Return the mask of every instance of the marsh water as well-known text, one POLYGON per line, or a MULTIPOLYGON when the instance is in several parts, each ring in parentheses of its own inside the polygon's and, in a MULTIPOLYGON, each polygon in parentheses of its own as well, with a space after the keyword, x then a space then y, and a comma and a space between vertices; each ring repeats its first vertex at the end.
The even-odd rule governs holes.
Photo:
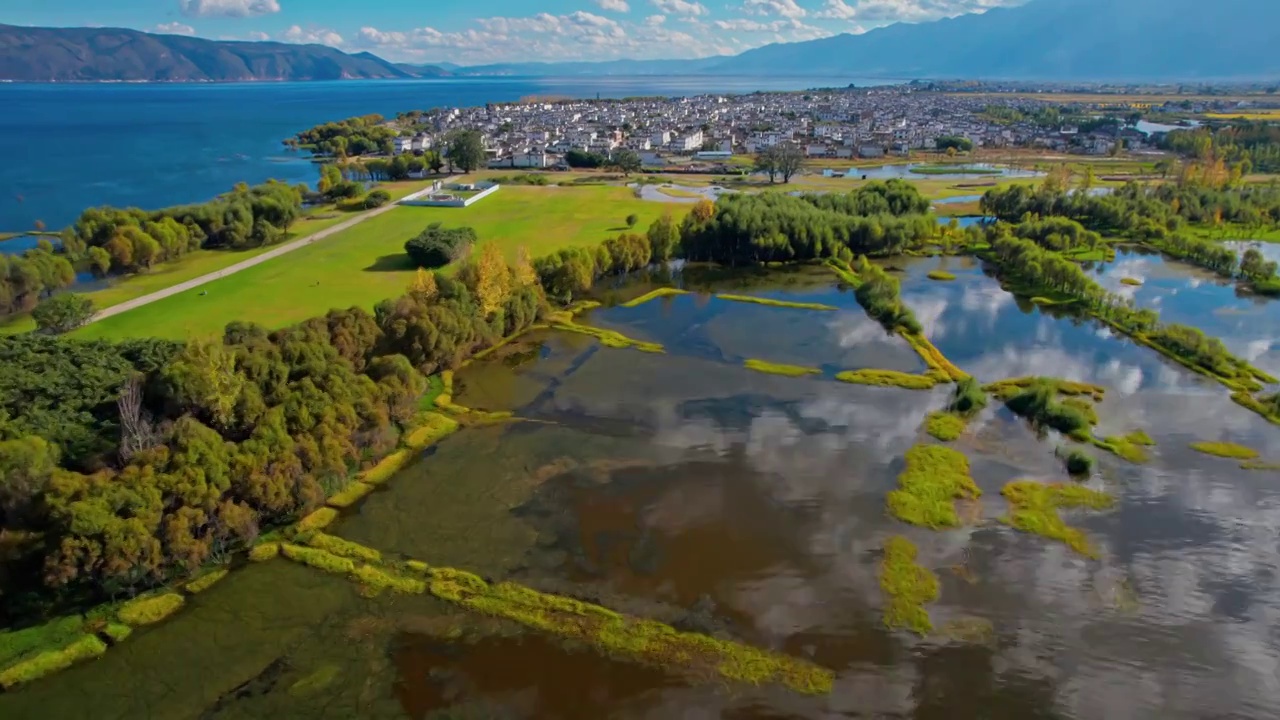
MULTIPOLYGON (((835 371, 861 368, 924 369, 915 352, 867 318, 850 293, 820 269, 727 273, 684 268, 670 279, 687 287, 833 305, 832 313, 737 303, 694 292, 625 309, 616 303, 649 289, 643 281, 599 288, 606 305, 581 321, 666 345, 663 355, 602 347, 589 337, 551 332, 531 335, 457 374, 458 401, 477 408, 513 410, 524 422, 464 430, 439 444, 341 519, 330 531, 392 555, 458 567, 810 660, 836 672, 832 693, 808 698, 779 687, 729 685, 598 655, 594 650, 468 614, 427 596, 362 598, 348 581, 280 560, 238 569, 164 624, 137 634, 102 658, 0 698, 0 718, 202 718, 1273 718, 1280 710, 1280 474, 1241 470, 1235 462, 1196 454, 1187 445, 1197 439, 1241 441, 1280 461, 1280 430, 1231 402, 1221 388, 1084 319, 1044 311, 1009 295, 972 259, 901 259, 884 262, 902 275, 904 295, 937 346, 956 364, 985 381, 1035 373, 1090 381, 1110 388, 1099 410, 1102 434, 1144 429, 1157 441, 1150 463, 1138 466, 1104 454, 1089 485, 1116 495, 1116 510, 1066 516, 1100 548, 1099 561, 1002 525, 1001 485, 1014 478, 1066 481, 1055 445, 994 404, 957 440, 985 494, 977 517, 963 529, 937 533, 904 525, 885 514, 885 499, 929 411, 945 404, 946 387, 926 392, 846 385, 832 380, 835 371), (941 580, 940 599, 929 607, 936 632, 927 638, 884 629, 877 567, 881 545, 892 534, 906 534, 941 580), (796 380, 743 369, 747 358, 820 367, 823 374, 796 380), (938 268, 956 275, 951 283, 926 278, 938 268)), ((1123 252, 1102 277, 1144 275, 1137 300, 1179 307, 1197 275, 1150 257, 1123 252)), ((1250 320, 1234 330, 1196 308, 1210 302, 1272 317, 1273 310, 1224 286, 1179 310, 1232 343, 1269 332, 1250 320)))

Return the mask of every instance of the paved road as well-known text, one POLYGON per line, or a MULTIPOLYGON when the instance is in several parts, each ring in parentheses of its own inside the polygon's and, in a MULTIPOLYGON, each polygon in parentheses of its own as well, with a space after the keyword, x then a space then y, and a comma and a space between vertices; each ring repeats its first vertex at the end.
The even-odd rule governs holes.
POLYGON ((94 322, 126 312, 237 273, 327 238, 395 208, 398 203, 407 200, 412 200, 429 193, 432 189, 428 188, 408 195, 400 201, 372 210, 364 212, 338 224, 294 241, 285 244, 266 252, 222 269, 104 309, 95 314, 89 322, 94 322))

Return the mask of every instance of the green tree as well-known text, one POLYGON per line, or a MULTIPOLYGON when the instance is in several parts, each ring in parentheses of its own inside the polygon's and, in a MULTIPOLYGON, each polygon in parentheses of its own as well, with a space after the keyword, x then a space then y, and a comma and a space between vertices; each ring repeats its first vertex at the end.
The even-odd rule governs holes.
POLYGON ((635 151, 628 149, 622 149, 615 152, 611 159, 611 166, 618 171, 623 173, 624 177, 628 177, 632 172, 639 172, 642 168, 642 163, 640 157, 635 151))
POLYGON ((482 167, 485 163, 486 155, 483 138, 480 132, 475 130, 458 130, 449 135, 447 141, 447 155, 450 163, 464 172, 471 172, 482 167))
POLYGON ((61 293, 44 300, 33 309, 32 315, 39 331, 51 334, 62 334, 84 326, 93 316, 95 311, 92 301, 86 297, 75 293, 61 293))
POLYGON ((633 228, 637 224, 639 220, 639 215, 632 213, 625 218, 625 222, 628 228, 633 228))

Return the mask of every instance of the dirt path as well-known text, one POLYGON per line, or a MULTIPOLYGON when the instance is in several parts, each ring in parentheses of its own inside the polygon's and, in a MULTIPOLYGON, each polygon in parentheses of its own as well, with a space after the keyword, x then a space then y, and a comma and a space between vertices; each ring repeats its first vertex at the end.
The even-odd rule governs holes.
POLYGON ((432 191, 428 188, 413 193, 398 201, 376 209, 364 212, 338 224, 280 246, 259 255, 224 268, 131 300, 105 308, 94 315, 90 322, 94 322, 126 312, 237 273, 327 238, 395 208, 401 202, 415 199, 432 191))

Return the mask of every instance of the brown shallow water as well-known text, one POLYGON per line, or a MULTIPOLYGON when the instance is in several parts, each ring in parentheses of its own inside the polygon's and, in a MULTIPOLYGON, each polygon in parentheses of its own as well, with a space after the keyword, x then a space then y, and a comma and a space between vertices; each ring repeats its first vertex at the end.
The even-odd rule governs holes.
POLYGON ((910 349, 866 320, 850 296, 820 277, 752 282, 748 293, 837 305, 836 313, 770 308, 691 296, 595 311, 588 321, 668 345, 666 356, 602 348, 588 338, 554 333, 533 335, 501 356, 458 374, 459 400, 474 407, 514 410, 529 422, 464 431, 440 444, 342 519, 333 532, 384 551, 593 600, 611 608, 811 660, 836 672, 831 694, 806 698, 779 687, 742 687, 603 657, 594 650, 470 616, 429 597, 362 599, 347 582, 278 560, 238 571, 168 623, 137 635, 102 659, 0 698, 0 717, 9 718, 1149 718, 1268 718, 1280 716, 1280 474, 1248 471, 1187 449, 1194 439, 1234 439, 1280 461, 1280 431, 1230 402, 1222 390, 1087 322, 1046 315, 1009 297, 972 262, 903 260, 904 294, 945 354, 985 381, 1035 372, 1098 382, 1111 388, 1100 409, 1103 433, 1145 428, 1157 441, 1150 464, 1138 466, 1105 455, 1091 484, 1118 497, 1113 512, 1067 515, 1100 549, 1096 562, 997 523, 1005 508, 998 489, 1011 478, 1065 480, 1052 438, 1041 439, 1004 410, 989 407, 958 442, 985 494, 965 529, 937 533, 911 528, 886 517, 884 503, 926 413, 944 404, 946 393, 848 386, 829 380, 830 371, 859 367, 919 368, 910 349), (937 631, 927 639, 884 629, 876 572, 880 546, 890 534, 906 534, 941 580, 941 599, 929 608, 937 631), (821 366, 825 377, 794 379, 752 373, 739 366, 745 356, 821 366), (943 263, 960 278, 954 283, 929 282, 923 275, 943 263))

